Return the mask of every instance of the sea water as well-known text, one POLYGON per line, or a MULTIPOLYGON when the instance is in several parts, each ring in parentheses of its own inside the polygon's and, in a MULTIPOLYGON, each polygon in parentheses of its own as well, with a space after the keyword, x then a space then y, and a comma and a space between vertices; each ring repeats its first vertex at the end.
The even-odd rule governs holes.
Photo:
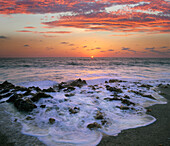
POLYGON ((36 104, 38 108, 34 109, 29 115, 18 112, 12 105, 6 103, 8 112, 11 113, 13 119, 17 119, 23 126, 22 133, 38 137, 41 141, 50 146, 57 145, 97 145, 102 138, 103 134, 115 136, 123 130, 131 128, 135 128, 148 125, 152 123, 156 120, 153 116, 146 114, 146 107, 156 104, 166 104, 166 100, 153 90, 159 83, 166 84, 170 82, 170 59, 144 58, 96 58, 92 59, 88 58, 4 58, 0 58, 0 82, 7 80, 14 84, 26 87, 37 86, 42 89, 46 89, 50 87, 55 87, 59 83, 63 81, 65 82, 79 78, 87 81, 87 84, 81 88, 77 87, 74 91, 69 92, 75 96, 68 97, 64 95, 67 94, 63 91, 52 93, 48 93, 54 98, 40 99, 36 104), (118 98, 122 98, 126 95, 130 97, 129 101, 135 103, 135 105, 130 105, 128 110, 123 110, 117 107, 125 106, 119 101, 109 101, 105 98, 111 98, 115 95, 111 92, 105 89, 107 85, 121 89, 123 92, 118 94, 118 98), (155 98, 155 100, 138 95, 130 91, 139 91, 144 94, 151 95, 155 98), (96 122, 102 126, 102 128, 92 129, 87 128, 87 125, 96 122), (104 117, 106 123, 102 124, 102 120, 96 119, 95 117, 98 112, 101 112, 104 117), (79 107, 80 111, 75 114, 70 114, 69 108, 79 107), (117 79, 125 81, 123 82, 107 83, 111 79, 117 79), (49 118, 55 119, 55 124, 49 124, 49 118), (140 87, 144 84, 152 86, 152 88, 140 87), (46 108, 40 108, 40 105, 46 105, 46 108), (31 120, 26 120, 27 116, 31 117, 31 120), (91 89, 93 85, 97 89, 95 90, 91 89))

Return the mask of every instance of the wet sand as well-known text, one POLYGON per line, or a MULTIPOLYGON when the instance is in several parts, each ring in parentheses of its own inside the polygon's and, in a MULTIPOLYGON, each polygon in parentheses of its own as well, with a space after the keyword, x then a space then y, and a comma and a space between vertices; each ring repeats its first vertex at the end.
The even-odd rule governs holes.
POLYGON ((169 88, 163 89, 164 88, 159 88, 160 91, 166 95, 162 95, 168 100, 168 103, 164 105, 155 105, 147 109, 151 109, 151 112, 147 113, 153 116, 158 120, 152 124, 147 126, 134 129, 130 129, 122 131, 118 136, 112 136, 104 137, 98 146, 169 146, 170 144, 170 86, 169 88))
MULTIPOLYGON (((152 124, 147 126, 134 129, 125 130, 121 132, 118 136, 105 136, 99 144, 98 146, 169 146, 170 144, 170 102, 169 104, 170 98, 170 86, 169 88, 163 89, 164 88, 159 88, 160 91, 166 95, 162 95, 168 100, 168 103, 164 105, 155 105, 151 107, 147 108, 152 110, 148 114, 154 115, 153 116, 158 120, 152 124)), ((21 125, 17 122, 11 122, 10 116, 6 113, 4 113, 4 108, 2 104, 0 104, 0 146, 44 146, 44 144, 42 143, 35 137, 30 136, 21 134, 21 125)))

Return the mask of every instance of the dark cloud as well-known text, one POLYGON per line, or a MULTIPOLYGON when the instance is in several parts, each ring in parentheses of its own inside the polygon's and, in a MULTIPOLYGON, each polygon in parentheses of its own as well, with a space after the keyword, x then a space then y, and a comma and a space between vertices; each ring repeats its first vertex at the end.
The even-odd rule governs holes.
POLYGON ((88 46, 84 46, 81 48, 86 48, 88 46))
POLYGON ((25 44, 24 47, 31 47, 27 44, 25 44))
POLYGON ((69 42, 61 42, 61 44, 69 44, 69 42))
POLYGON ((122 50, 130 50, 130 48, 124 48, 123 46, 122 50))
POLYGON ((113 49, 109 49, 108 51, 115 51, 113 49))
POLYGON ((95 49, 102 49, 100 47, 96 47, 95 49))
POLYGON ((107 51, 99 51, 103 53, 107 51))
POLYGON ((150 48, 145 48, 145 50, 154 50, 156 48, 154 47, 150 48))
POLYGON ((169 48, 167 46, 163 46, 160 48, 164 49, 165 48, 169 48))
POLYGON ((129 48, 124 48, 123 46, 122 50, 131 52, 136 53, 136 51, 129 48))
POLYGON ((8 37, 4 36, 0 36, 0 39, 8 39, 8 37))

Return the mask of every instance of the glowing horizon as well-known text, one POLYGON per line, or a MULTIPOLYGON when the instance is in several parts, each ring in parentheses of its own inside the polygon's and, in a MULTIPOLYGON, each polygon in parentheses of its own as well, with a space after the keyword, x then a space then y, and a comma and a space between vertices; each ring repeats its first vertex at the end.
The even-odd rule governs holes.
POLYGON ((160 0, 156 1, 148 0, 134 0, 130 1, 126 0, 121 1, 115 0, 82 0, 78 1, 70 0, 34 0, 36 1, 28 0, 10 0, 12 1, 4 0, 0 0, 1 5, 0 10, 0 57, 92 57, 90 56, 99 57, 170 57, 170 37, 169 33, 170 29, 170 16, 169 12, 170 8, 170 2, 166 0, 160 0))

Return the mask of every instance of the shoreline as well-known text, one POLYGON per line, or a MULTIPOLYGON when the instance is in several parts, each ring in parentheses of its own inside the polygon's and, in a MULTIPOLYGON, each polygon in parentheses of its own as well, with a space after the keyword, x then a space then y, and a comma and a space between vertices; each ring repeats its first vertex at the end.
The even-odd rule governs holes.
MULTIPOLYGON (((167 99, 167 104, 161 105, 154 105, 150 107, 147 108, 151 110, 152 111, 147 113, 157 118, 155 122, 147 126, 131 129, 125 130, 118 134, 118 136, 103 136, 102 140, 101 141, 98 145, 99 146, 108 146, 112 145, 121 146, 127 145, 126 146, 136 145, 141 146, 145 145, 148 146, 152 146, 160 145, 167 146, 170 142, 170 124, 169 126, 170 120, 170 87, 165 89, 164 89, 160 87, 158 91, 160 91, 166 95, 162 95, 167 99)), ((22 134, 21 131, 22 127, 20 123, 11 121, 10 115, 4 112, 4 107, 0 105, 0 145, 3 146, 34 146, 45 146, 45 144, 44 144, 35 137, 22 134)))
POLYGON ((147 114, 154 116, 156 119, 157 120, 153 123, 149 125, 142 127, 132 129, 124 130, 116 136, 104 136, 98 146, 109 146, 113 145, 120 146, 162 146, 168 146, 170 143, 170 102, 170 87, 165 89, 161 88, 157 89, 157 91, 160 91, 166 95, 162 95, 167 99, 167 104, 161 105, 162 104, 157 104, 147 108, 148 109, 151 111, 147 114))

